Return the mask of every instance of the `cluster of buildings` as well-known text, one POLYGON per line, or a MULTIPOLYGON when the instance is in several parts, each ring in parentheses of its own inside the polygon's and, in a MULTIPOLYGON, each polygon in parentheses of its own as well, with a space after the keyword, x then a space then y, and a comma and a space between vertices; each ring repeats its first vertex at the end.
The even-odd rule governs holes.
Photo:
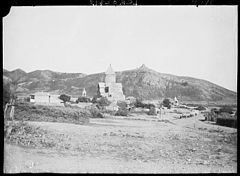
MULTIPOLYGON (((98 88, 97 92, 99 96, 106 97, 111 101, 118 100, 125 100, 125 96, 123 93, 122 88, 122 84, 116 82, 116 73, 115 73, 110 65, 105 73, 105 81, 103 82, 99 82, 98 84, 98 88)), ((47 92, 37 92, 35 93, 30 95, 30 102, 37 103, 61 103, 62 101, 57 97, 61 96, 56 94, 51 94, 47 92)), ((87 95, 86 89, 84 88, 82 92, 82 97, 86 97, 87 95)))
MULTIPOLYGON (((104 82, 99 82, 97 86, 97 93, 99 96, 106 97, 109 101, 113 102, 120 101, 128 100, 128 98, 126 99, 122 89, 122 84, 116 82, 116 74, 112 68, 112 66, 110 65, 105 73, 105 78, 104 82)), ((46 93, 48 92, 37 92, 35 93, 30 95, 30 102, 39 103, 60 103, 63 101, 58 98, 61 95, 46 93)), ((86 97, 87 95, 85 88, 82 91, 82 97, 86 97)), ((178 101, 176 97, 175 96, 173 103, 175 104, 173 105, 178 105, 178 101)))

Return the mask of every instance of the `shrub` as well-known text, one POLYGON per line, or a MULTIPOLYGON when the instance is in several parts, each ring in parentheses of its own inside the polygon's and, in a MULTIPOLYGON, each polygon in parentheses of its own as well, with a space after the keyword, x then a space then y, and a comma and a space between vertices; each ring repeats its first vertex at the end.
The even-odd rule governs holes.
POLYGON ((157 115, 157 113, 155 107, 151 107, 149 111, 146 113, 149 115, 157 115))
POLYGON ((69 102, 71 98, 71 97, 65 94, 61 94, 59 98, 60 99, 64 102, 69 102))
POLYGON ((117 104, 118 107, 119 105, 119 108, 123 109, 127 108, 127 103, 124 101, 118 101, 117 104))
POLYGON ((162 103, 163 106, 168 108, 169 110, 171 108, 171 104, 170 99, 166 98, 165 98, 162 103))
POLYGON ((123 109, 119 108, 119 110, 114 114, 117 116, 127 116, 129 112, 126 108, 123 109))
POLYGON ((110 105, 111 102, 105 97, 102 97, 98 99, 97 98, 96 102, 98 106, 102 108, 106 106, 110 105))
POLYGON ((220 108, 219 112, 222 113, 227 113, 232 114, 233 112, 233 108, 229 106, 225 106, 221 108, 220 108))
POLYGON ((145 108, 149 109, 155 107, 155 105, 150 103, 147 104, 142 102, 140 99, 136 99, 136 102, 134 104, 135 107, 145 108))
POLYGON ((117 116, 127 116, 129 114, 129 110, 126 108, 128 107, 126 102, 124 101, 118 101, 117 104, 118 107, 119 105, 119 108, 117 112, 114 114, 117 116))
POLYGON ((151 108, 155 108, 155 105, 150 103, 148 104, 144 104, 144 108, 151 109, 151 108))
POLYGON ((141 99, 136 99, 136 102, 134 104, 135 107, 139 107, 144 108, 144 102, 143 104, 141 99))
POLYGON ((199 111, 203 110, 207 110, 206 109, 204 106, 200 105, 196 108, 195 109, 195 110, 199 110, 199 111))
POLYGON ((79 97, 76 101, 76 103, 83 102, 91 102, 90 98, 86 97, 79 97))
POLYGON ((104 118, 104 116, 100 111, 99 109, 93 106, 92 105, 90 109, 91 115, 91 117, 94 118, 104 118))

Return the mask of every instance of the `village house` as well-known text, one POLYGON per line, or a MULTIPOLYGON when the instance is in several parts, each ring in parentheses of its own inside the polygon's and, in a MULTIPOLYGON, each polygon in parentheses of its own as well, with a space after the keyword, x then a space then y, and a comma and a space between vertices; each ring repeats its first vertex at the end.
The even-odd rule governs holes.
POLYGON ((37 92, 35 93, 30 95, 30 102, 37 103, 60 103, 62 102, 59 98, 58 99, 59 95, 53 95, 49 93, 45 92, 37 92))
POLYGON ((110 101, 116 101, 121 100, 121 101, 125 100, 125 95, 123 93, 122 88, 122 84, 120 83, 116 83, 116 75, 111 66, 112 65, 110 65, 105 73, 105 82, 99 82, 98 85, 98 94, 102 96, 107 98, 110 101))

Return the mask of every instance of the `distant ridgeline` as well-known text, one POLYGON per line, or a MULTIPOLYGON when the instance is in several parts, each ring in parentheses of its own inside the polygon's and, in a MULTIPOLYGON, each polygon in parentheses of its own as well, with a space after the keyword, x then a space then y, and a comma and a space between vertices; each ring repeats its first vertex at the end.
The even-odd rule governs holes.
POLYGON ((172 98, 176 97, 180 101, 214 101, 233 102, 237 102, 237 93, 207 81, 195 78, 178 76, 167 74, 157 72, 143 65, 139 68, 115 73, 110 66, 105 73, 100 73, 87 75, 80 73, 65 73, 55 72, 48 70, 39 70, 27 73, 20 69, 12 71, 3 70, 3 76, 4 82, 12 85, 11 87, 16 89, 18 95, 25 94, 25 95, 41 91, 48 92, 54 92, 54 94, 60 94, 65 93, 77 97, 81 96, 84 88, 85 88, 88 97, 92 97, 98 93, 109 97, 122 99, 126 96, 132 96, 139 98, 150 100, 153 99, 155 100, 169 97, 172 98))

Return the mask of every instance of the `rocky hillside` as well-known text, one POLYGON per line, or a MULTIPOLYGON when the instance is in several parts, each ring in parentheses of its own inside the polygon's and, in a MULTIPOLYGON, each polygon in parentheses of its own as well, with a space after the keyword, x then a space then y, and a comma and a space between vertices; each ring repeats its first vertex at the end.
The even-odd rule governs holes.
MULTIPOLYGON (((229 90, 207 81, 189 77, 184 77, 160 73, 148 68, 144 64, 140 68, 121 72, 117 72, 117 82, 121 82, 123 85, 123 91, 126 96, 132 96, 147 99, 160 99, 164 97, 177 97, 183 100, 200 101, 204 100, 209 101, 237 100, 237 93, 229 90)), ((87 75, 80 73, 62 73, 45 70, 39 70, 27 73, 22 70, 18 69, 17 70, 11 71, 3 70, 4 79, 9 81, 16 85, 16 89, 17 93, 24 93, 26 94, 38 91, 42 91, 55 92, 60 94, 65 93, 75 96, 81 95, 82 89, 85 88, 88 96, 94 96, 97 91, 97 83, 103 81, 105 76, 104 73, 102 73, 87 75)))
POLYGON ((235 92, 229 90, 207 81, 199 79, 188 77, 184 77, 167 74, 159 73, 153 70, 148 68, 143 64, 139 69, 131 70, 118 73, 118 81, 123 83, 124 90, 126 95, 133 95, 144 98, 144 99, 148 98, 153 99, 161 97, 178 97, 183 100, 201 101, 202 100, 217 101, 225 99, 236 99, 237 95, 235 92))

